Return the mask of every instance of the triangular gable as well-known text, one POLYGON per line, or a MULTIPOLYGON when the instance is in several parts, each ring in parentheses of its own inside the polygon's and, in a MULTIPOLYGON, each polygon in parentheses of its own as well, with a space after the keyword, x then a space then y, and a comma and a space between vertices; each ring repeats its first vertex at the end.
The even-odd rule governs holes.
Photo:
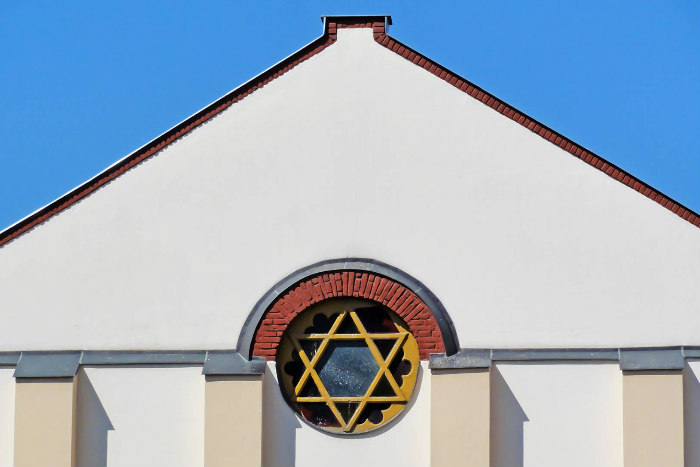
POLYGON ((199 111, 81 185, 9 227, 0 233, 0 247, 47 220, 93 192, 217 115, 229 107, 336 42, 338 28, 372 28, 374 41, 430 72, 460 90, 587 163, 659 204, 695 226, 700 228, 700 215, 608 161, 494 96, 488 92, 388 35, 386 31, 391 22, 391 16, 323 16, 324 30, 321 36, 263 72, 199 111))

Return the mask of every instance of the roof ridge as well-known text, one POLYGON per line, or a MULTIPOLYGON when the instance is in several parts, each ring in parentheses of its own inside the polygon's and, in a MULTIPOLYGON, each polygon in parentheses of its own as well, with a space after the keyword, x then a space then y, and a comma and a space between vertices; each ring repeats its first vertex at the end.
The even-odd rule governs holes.
POLYGON ((582 160, 668 209, 700 229, 700 215, 608 161, 515 108, 445 67, 421 54, 388 35, 385 28, 392 22, 389 16, 348 16, 342 17, 328 16, 323 18, 324 23, 323 34, 287 57, 197 112, 107 168, 82 184, 0 232, 0 248, 6 244, 67 208, 183 136, 250 94, 336 42, 338 28, 371 27, 376 42, 437 76, 450 84, 582 160))

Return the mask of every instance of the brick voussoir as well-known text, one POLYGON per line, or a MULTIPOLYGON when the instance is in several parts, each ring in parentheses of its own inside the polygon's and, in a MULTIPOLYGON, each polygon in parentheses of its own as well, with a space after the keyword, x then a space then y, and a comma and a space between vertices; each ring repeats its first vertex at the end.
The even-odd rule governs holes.
POLYGON ((283 332, 297 315, 318 302, 335 297, 352 297, 368 299, 383 304, 403 319, 416 339, 419 349, 420 358, 424 360, 429 358, 429 354, 444 351, 444 344, 441 331, 436 320, 425 303, 413 292, 398 282, 373 273, 354 271, 344 271, 332 273, 325 273, 306 278, 280 295, 270 306, 260 321, 253 344, 253 355, 274 361, 283 332))

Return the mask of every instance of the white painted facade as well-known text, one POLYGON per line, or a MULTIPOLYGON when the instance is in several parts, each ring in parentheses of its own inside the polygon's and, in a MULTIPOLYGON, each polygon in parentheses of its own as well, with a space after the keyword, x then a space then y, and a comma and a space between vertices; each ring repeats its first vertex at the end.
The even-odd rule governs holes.
POLYGON ((302 267, 324 259, 353 256, 373 258, 393 265, 417 277, 438 296, 453 319, 462 347, 582 347, 698 344, 700 323, 700 230, 663 208, 373 41, 370 29, 339 30, 338 42, 233 106, 150 159, 3 248, 0 257, 0 294, 6 325, 0 329, 1 349, 208 349, 234 347, 241 325, 257 300, 281 278, 302 267))
POLYGON ((204 380, 201 366, 150 366, 145 367, 131 366, 87 367, 80 370, 82 374, 78 377, 77 436, 76 465, 89 467, 108 466, 197 466, 203 464, 204 442, 204 380))
POLYGON ((0 466, 5 467, 13 466, 14 440, 14 422, 15 392, 15 382, 13 377, 14 367, 8 367, 4 366, 0 368, 0 466))
POLYGON ((622 374, 617 363, 597 363, 518 362, 514 363, 499 363, 492 370, 492 429, 491 452, 492 465, 507 467, 516 466, 602 466, 623 466, 622 374))
POLYGON ((430 464, 430 438, 426 428, 430 426, 430 378, 425 377, 429 371, 425 362, 421 367, 412 399, 407 408, 395 421, 377 431, 350 437, 331 436, 314 428, 297 418, 284 400, 277 384, 274 362, 269 364, 265 375, 264 412, 264 430, 263 465, 273 467, 323 467, 328 465, 331 458, 333 466, 391 466, 402 467, 425 466, 430 464))
POLYGON ((684 412, 685 434, 685 466, 691 466, 700 465, 700 423, 700 361, 694 360, 687 362, 684 372, 684 412))
MULTIPOLYGON (((499 363, 492 371, 491 447, 492 466, 547 466, 551 465, 622 466, 622 375, 616 363, 578 363, 539 362, 535 363, 499 363)), ((77 465, 103 466, 140 465, 203 465, 203 425, 204 383, 200 367, 163 366, 159 367, 111 367, 85 367, 79 378, 78 434, 77 465)), ((334 465, 374 465, 424 466, 429 464, 430 378, 424 378, 430 371, 423 365, 413 400, 399 420, 380 431, 349 438, 333 437, 316 430, 297 418, 283 400, 277 383, 274 363, 270 363, 265 375, 264 394, 264 466, 324 466, 330 455, 336 456, 334 465), (402 446, 396 451, 386 446, 402 446)), ((687 371, 693 373, 686 388, 687 465, 696 465, 698 458, 697 443, 692 442, 700 432, 700 386, 697 382, 698 362, 688 364, 687 371)), ((1 466, 11 466, 12 418, 5 413, 0 440, 1 466)), ((6 382, 0 401, 3 407, 12 407, 13 391, 11 372, 0 373, 6 382)), ((455 407, 455 416, 468 416, 455 407)))
MULTIPOLYGON (((375 42, 370 29, 340 29, 336 43, 239 102, 99 190, 0 249, 0 351, 58 350, 233 349, 252 306, 278 281, 295 270, 325 259, 348 257, 372 258, 393 265, 416 277, 437 295, 452 319, 462 348, 542 348, 674 346, 700 345, 700 229, 375 42)), ((622 374, 617 363, 575 363, 497 363, 491 374, 492 463, 505 466, 622 465, 622 374)), ((204 381, 200 366, 150 366, 81 367, 79 380, 76 465, 202 465, 204 452, 204 381)), ((331 454, 335 465, 429 465, 430 457, 430 370, 424 364, 410 408, 388 427, 353 438, 329 436, 301 422, 281 398, 273 364, 269 364, 264 380, 263 461, 267 465, 327 465, 331 454)), ((685 371, 686 466, 699 464, 700 418, 699 362, 690 362, 685 371)), ((0 368, 0 465, 12 465, 14 386, 11 368, 0 368)))

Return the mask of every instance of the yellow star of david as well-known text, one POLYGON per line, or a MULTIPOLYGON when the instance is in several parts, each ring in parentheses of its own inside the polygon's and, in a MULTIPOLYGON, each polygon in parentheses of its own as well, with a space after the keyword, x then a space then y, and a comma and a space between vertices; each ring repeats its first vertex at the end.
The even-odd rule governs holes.
MULTIPOLYGON (((323 427, 328 431, 353 432, 367 431, 394 417, 405 406, 411 395, 416 380, 418 356, 415 340, 402 322, 393 316, 396 332, 369 332, 354 308, 347 307, 338 313, 321 313, 334 321, 326 333, 310 333, 306 326, 295 326, 286 333, 303 366, 303 371, 295 385, 289 380, 290 398, 294 404, 323 403, 327 405, 338 424, 335 428, 323 427), (352 380, 344 382, 353 387, 352 394, 338 394, 329 389, 328 380, 324 383, 323 368, 319 369, 319 363, 327 365, 334 351, 348 346, 354 347, 365 360, 346 362, 342 375, 352 380), (411 362, 410 372, 402 377, 402 385, 398 383, 390 367, 403 348, 402 358, 411 362), (383 403, 389 408, 382 410, 382 421, 359 420, 368 404, 383 403), (361 365, 367 377, 368 385, 358 376, 353 364, 361 365), (317 390, 310 395, 307 386, 310 381, 317 390), (376 374, 372 375, 376 366, 376 374)), ((308 325, 312 316, 304 320, 308 325)))

